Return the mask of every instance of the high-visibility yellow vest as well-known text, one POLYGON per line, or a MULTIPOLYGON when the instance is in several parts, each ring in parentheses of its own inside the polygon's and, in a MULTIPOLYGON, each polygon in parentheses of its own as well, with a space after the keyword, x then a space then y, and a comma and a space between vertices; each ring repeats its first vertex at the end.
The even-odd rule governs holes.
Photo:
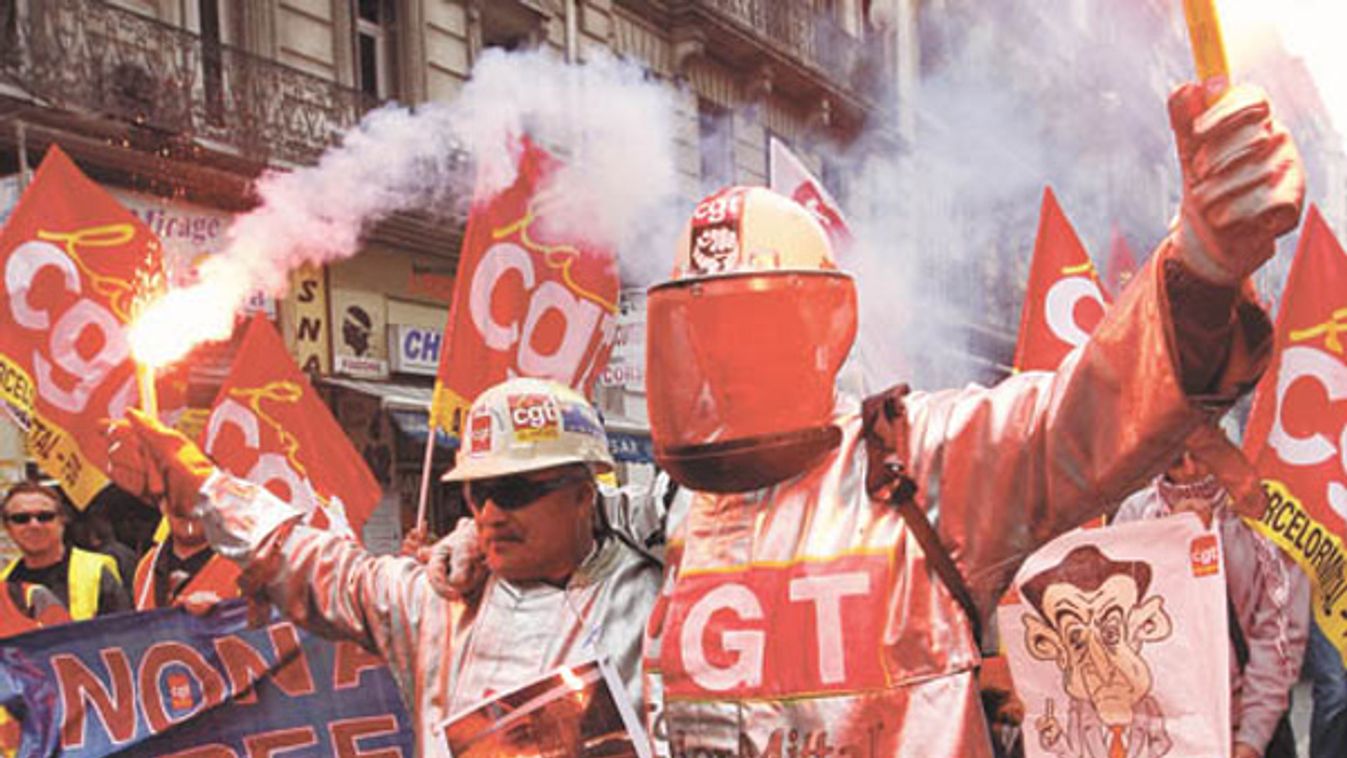
MULTIPOLYGON (((120 584, 121 579, 115 560, 110 556, 94 552, 86 551, 77 547, 71 547, 67 580, 69 596, 68 601, 68 610, 72 620, 77 621, 93 618, 97 614, 102 572, 107 569, 120 584)), ((0 580, 7 579, 20 562, 21 558, 15 558, 0 573, 0 580)))

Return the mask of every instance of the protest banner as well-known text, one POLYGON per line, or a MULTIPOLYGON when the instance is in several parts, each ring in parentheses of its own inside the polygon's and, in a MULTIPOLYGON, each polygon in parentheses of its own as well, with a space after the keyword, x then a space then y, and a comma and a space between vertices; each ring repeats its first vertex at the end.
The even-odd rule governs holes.
POLYGON ((116 755, 149 755, 178 758, 236 758, 294 754, 391 758, 413 755, 410 722, 391 673, 379 657, 350 642, 330 642, 282 621, 259 629, 245 629, 246 605, 238 600, 198 617, 177 608, 117 615, 44 629, 7 640, 0 652, 0 703, 20 724, 17 758, 36 758, 59 754, 67 758, 93 758, 116 755))
POLYGON ((1008 601, 998 610, 1002 644, 1006 647, 1016 693, 1024 705, 1024 748, 1028 758, 1153 755, 1228 757, 1231 749, 1229 658, 1225 578, 1219 532, 1207 530, 1192 513, 1167 518, 1068 532, 1030 556, 1015 577, 1008 601))

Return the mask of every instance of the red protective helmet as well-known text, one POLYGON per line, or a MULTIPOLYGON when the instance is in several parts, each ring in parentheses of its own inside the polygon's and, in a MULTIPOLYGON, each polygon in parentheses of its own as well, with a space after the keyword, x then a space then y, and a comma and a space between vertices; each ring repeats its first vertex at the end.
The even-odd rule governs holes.
POLYGON ((850 352, 857 331, 857 301, 853 278, 837 269, 826 232, 804 207, 765 188, 730 187, 699 203, 679 242, 672 279, 648 289, 647 381, 649 414, 656 461, 676 480, 692 489, 716 492, 748 491, 779 482, 807 468, 838 444, 841 432, 832 424, 838 371, 850 352))

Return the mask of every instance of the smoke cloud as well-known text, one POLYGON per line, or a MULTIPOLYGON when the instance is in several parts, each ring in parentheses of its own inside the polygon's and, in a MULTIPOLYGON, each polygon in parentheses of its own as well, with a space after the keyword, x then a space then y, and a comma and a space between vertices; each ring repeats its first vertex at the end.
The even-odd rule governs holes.
POLYGON ((192 340, 225 338, 232 332, 234 314, 250 292, 259 289, 277 296, 286 290, 289 272, 305 262, 324 264, 350 257, 359 250, 362 236, 376 223, 401 210, 428 210, 444 215, 463 212, 475 189, 491 195, 509 186, 515 178, 517 138, 527 134, 563 158, 566 164, 542 190, 551 200, 546 220, 549 232, 575 234, 592 243, 618 250, 640 248, 674 203, 669 199, 676 182, 674 151, 674 92, 646 78, 640 67, 602 54, 579 66, 565 65, 550 51, 515 53, 487 50, 476 65, 471 79, 452 102, 427 104, 411 109, 391 104, 369 114, 314 166, 263 175, 254 186, 259 205, 230 226, 226 250, 202 264, 199 284, 172 292, 147 317, 133 339, 143 360, 168 360, 190 348, 192 340))

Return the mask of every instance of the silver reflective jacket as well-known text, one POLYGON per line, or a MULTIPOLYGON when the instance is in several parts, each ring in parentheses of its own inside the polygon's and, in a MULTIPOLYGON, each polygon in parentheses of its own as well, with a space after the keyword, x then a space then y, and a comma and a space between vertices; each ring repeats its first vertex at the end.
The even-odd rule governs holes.
MULTIPOLYGON (((695 496, 686 520, 668 548, 665 585, 648 624, 645 657, 647 720, 659 753, 680 758, 707 756, 977 758, 992 755, 975 676, 980 659, 968 618, 931 568, 909 528, 889 505, 871 500, 865 489, 866 451, 857 401, 842 399, 835 422, 843 432, 843 443, 822 464, 776 486, 746 494, 695 496)), ((1213 397, 1186 396, 1163 277, 1153 260, 1082 348, 1071 354, 1056 373, 1020 373, 993 387, 908 394, 900 433, 920 504, 965 580, 984 620, 1025 556, 1053 537, 1097 515, 1161 469, 1194 426, 1261 370, 1259 345, 1234 344, 1203 369, 1217 378, 1213 397)))
POLYGON ((246 566, 245 580, 295 622, 322 635, 353 640, 385 657, 415 722, 417 756, 449 756, 436 725, 493 694, 500 694, 560 666, 607 655, 624 679, 633 707, 640 713, 640 649, 642 624, 658 592, 661 568, 615 539, 603 540, 563 588, 540 583, 523 585, 492 578, 473 601, 449 601, 434 592, 421 564, 410 558, 372 555, 349 539, 293 523, 301 514, 263 490, 217 472, 204 488, 207 497, 201 508, 209 538, 220 552, 246 566))

